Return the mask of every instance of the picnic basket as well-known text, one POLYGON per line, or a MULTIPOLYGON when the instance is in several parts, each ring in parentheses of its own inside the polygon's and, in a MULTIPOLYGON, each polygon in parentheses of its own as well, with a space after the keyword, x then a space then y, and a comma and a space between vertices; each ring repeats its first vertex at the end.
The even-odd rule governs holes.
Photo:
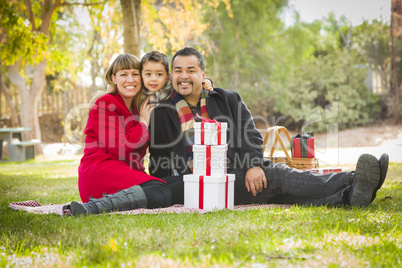
POLYGON ((281 133, 284 133, 289 143, 291 142, 291 138, 288 131, 285 127, 281 126, 274 126, 276 127, 271 127, 267 129, 263 143, 263 151, 264 153, 267 146, 268 140, 271 134, 274 135, 274 140, 268 157, 265 157, 273 162, 277 163, 282 162, 290 167, 298 169, 307 169, 318 168, 318 162, 316 158, 295 158, 290 156, 282 139, 281 133), (285 157, 275 157, 274 154, 278 141, 285 154, 285 157))

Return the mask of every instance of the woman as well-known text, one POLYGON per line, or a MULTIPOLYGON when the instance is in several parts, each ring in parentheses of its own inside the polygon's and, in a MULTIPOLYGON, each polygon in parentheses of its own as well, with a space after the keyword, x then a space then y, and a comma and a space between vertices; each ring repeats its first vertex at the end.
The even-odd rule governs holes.
POLYGON ((84 155, 79 166, 79 189, 81 200, 85 203, 71 202, 71 211, 73 215, 88 214, 94 214, 119 210, 127 210, 146 207, 146 208, 165 207, 170 205, 171 194, 164 181, 146 174, 144 170, 143 161, 149 140, 148 126, 153 108, 148 103, 149 97, 141 104, 142 83, 140 71, 140 62, 135 56, 128 54, 122 54, 117 57, 109 67, 105 75, 105 80, 108 85, 108 91, 96 100, 90 112, 86 128, 84 132, 86 134, 84 155))

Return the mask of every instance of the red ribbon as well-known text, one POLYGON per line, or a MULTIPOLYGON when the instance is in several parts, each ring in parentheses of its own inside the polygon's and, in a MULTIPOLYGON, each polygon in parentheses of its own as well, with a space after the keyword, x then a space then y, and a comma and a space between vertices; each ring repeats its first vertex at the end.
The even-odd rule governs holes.
POLYGON ((218 145, 222 144, 221 143, 221 127, 219 122, 219 127, 217 129, 218 132, 217 133, 218 145))
POLYGON ((204 176, 199 176, 199 209, 203 209, 204 190, 204 176))
POLYGON ((229 208, 228 207, 228 175, 226 176, 225 191, 225 209, 229 208))
POLYGON ((206 145, 206 176, 210 176, 211 174, 211 147, 210 145, 206 145))
POLYGON ((217 133, 218 145, 222 144, 221 143, 221 123, 213 119, 211 119, 205 118, 201 116, 197 113, 196 112, 196 116, 200 118, 202 120, 201 125, 201 145, 204 145, 204 123, 215 123, 217 127, 217 133))
POLYGON ((204 145, 204 139, 205 133, 204 126, 204 122, 201 122, 201 145, 204 145))

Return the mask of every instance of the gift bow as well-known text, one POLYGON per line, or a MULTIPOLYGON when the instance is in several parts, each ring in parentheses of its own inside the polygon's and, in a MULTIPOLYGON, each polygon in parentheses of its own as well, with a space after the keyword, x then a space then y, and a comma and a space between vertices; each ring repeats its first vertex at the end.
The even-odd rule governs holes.
POLYGON ((197 113, 196 112, 196 116, 202 120, 201 125, 201 144, 204 144, 204 123, 212 123, 216 124, 217 128, 217 141, 220 146, 221 142, 221 123, 213 119, 205 118, 201 116, 197 113))
POLYGON ((202 122, 209 123, 214 123, 216 124, 218 129, 222 128, 221 127, 221 122, 219 122, 213 119, 205 118, 201 116, 197 113, 196 112, 196 116, 202 120, 202 122))

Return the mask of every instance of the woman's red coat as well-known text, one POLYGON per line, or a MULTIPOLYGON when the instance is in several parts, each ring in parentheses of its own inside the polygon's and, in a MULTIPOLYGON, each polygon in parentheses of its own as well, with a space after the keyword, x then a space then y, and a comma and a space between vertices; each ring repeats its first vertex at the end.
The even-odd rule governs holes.
POLYGON ((135 185, 141 184, 150 180, 155 180, 164 181, 146 174, 144 171, 143 161, 150 138, 147 127, 142 123, 138 122, 136 112, 133 116, 126 106, 121 96, 118 94, 105 94, 96 101, 89 114, 87 125, 84 132, 86 134, 84 154, 78 170, 79 174, 78 186, 81 200, 88 203, 90 195, 96 198, 101 198, 103 193, 112 194, 135 185))

